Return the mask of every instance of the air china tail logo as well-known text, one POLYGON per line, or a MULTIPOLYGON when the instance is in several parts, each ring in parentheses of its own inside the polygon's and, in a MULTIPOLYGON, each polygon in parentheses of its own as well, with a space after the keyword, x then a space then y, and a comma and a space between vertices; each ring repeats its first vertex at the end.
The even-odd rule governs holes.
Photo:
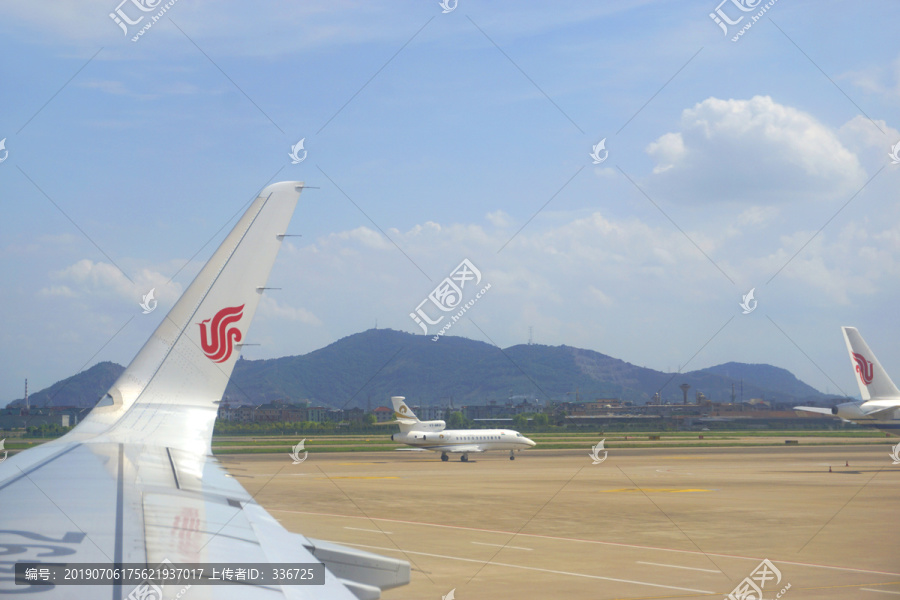
POLYGON ((868 386, 873 381, 873 363, 869 361, 862 355, 858 353, 852 353, 852 357, 856 363, 856 371, 859 375, 863 383, 868 386))
POLYGON ((242 318, 244 305, 234 307, 228 307, 218 311, 212 319, 207 319, 198 324, 201 331, 201 347, 206 356, 213 361, 219 363, 229 359, 234 349, 234 344, 241 341, 243 335, 236 326, 228 327, 242 318))

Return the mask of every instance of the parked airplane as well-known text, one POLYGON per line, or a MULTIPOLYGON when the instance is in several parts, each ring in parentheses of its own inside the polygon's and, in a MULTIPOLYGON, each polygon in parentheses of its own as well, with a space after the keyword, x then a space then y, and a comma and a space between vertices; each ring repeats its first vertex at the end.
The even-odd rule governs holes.
POLYGON ((510 450, 510 460, 516 459, 513 452, 535 446, 535 442, 513 430, 501 429, 445 430, 446 424, 443 420, 420 421, 411 409, 406 405, 404 397, 396 396, 391 398, 394 410, 395 423, 399 424, 400 432, 391 435, 391 439, 419 449, 440 452, 442 461, 449 461, 448 453, 459 453, 461 462, 467 462, 469 453, 479 453, 491 450, 510 450))
POLYGON ((0 465, 0 555, 0 593, 32 594, 42 598, 180 598, 184 592, 183 585, 127 584, 118 579, 107 585, 14 585, 13 568, 16 562, 65 563, 72 568, 84 563, 110 567, 126 564, 157 566, 166 564, 254 563, 285 567, 284 572, 303 563, 325 565, 323 585, 261 585, 246 580, 240 585, 195 586, 184 598, 296 599, 319 598, 350 600, 379 598, 381 590, 410 583, 410 563, 294 534, 283 528, 211 455, 211 438, 218 407, 304 184, 283 181, 266 187, 257 197, 136 356, 89 415, 65 436, 10 457, 0 465))
POLYGON ((856 328, 850 327, 841 327, 851 363, 856 373, 862 402, 851 402, 839 404, 831 408, 806 407, 800 406, 793 408, 803 411, 834 415, 862 426, 874 428, 900 436, 900 392, 885 371, 856 328))

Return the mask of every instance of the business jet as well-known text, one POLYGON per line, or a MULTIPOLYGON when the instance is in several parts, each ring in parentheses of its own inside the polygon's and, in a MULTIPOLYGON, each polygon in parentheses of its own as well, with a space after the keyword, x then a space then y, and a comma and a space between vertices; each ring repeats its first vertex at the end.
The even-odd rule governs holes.
POLYGON ((839 404, 831 408, 806 407, 798 406, 795 410, 833 415, 862 426, 874 428, 896 435, 900 435, 900 392, 885 371, 856 328, 850 327, 842 327, 843 336, 857 380, 862 401, 839 404))
POLYGON ((310 563, 322 576, 322 585, 257 584, 244 580, 242 585, 195 586, 185 598, 246 599, 378 599, 384 589, 410 583, 410 563, 294 534, 282 527, 211 455, 211 438, 217 410, 304 184, 300 182, 280 182, 264 188, 112 387, 83 421, 61 438, 24 451, 0 463, 0 593, 32 594, 40 598, 175 599, 185 593, 182 585, 137 584, 117 580, 104 585, 62 585, 14 584, 13 567, 17 562, 65 563, 72 568, 84 563, 110 567, 129 564, 160 565, 257 563, 287 567, 310 563))
POLYGON ((394 410, 395 423, 399 424, 400 432, 392 435, 390 440, 406 444, 418 450, 429 450, 441 453, 441 461, 449 461, 448 453, 459 453, 461 462, 469 462, 468 453, 480 453, 490 450, 510 450, 509 460, 515 460, 514 452, 535 446, 535 442, 513 430, 501 429, 445 430, 446 424, 443 420, 420 421, 411 409, 406 405, 404 397, 396 396, 391 398, 394 410))

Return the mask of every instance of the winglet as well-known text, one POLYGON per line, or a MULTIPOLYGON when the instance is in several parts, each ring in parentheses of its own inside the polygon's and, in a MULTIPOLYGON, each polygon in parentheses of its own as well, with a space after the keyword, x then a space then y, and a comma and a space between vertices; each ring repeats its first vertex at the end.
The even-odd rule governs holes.
POLYGON ((78 428, 93 435, 109 429, 110 435, 128 440, 208 452, 218 405, 240 353, 240 344, 247 340, 248 328, 262 296, 257 288, 264 287, 282 242, 281 236, 290 221, 303 186, 302 182, 280 182, 268 186, 256 198, 133 360, 99 404, 78 428))

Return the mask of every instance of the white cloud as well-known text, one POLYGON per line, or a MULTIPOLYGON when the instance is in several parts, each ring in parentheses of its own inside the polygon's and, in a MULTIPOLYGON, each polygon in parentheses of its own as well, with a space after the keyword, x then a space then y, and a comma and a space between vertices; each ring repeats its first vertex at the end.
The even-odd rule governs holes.
POLYGON ((155 288, 154 296, 161 304, 170 306, 182 293, 181 285, 170 281, 168 277, 158 271, 148 268, 143 268, 134 273, 132 282, 118 268, 111 264, 83 259, 66 268, 52 274, 52 278, 67 283, 60 285, 51 285, 40 290, 40 295, 75 297, 90 295, 111 296, 131 302, 139 303, 144 295, 155 288))
POLYGON ((838 131, 838 135, 845 146, 858 155, 867 167, 871 170, 875 170, 889 161, 888 155, 892 146, 900 140, 900 131, 891 127, 883 120, 872 121, 862 115, 858 115, 843 125, 838 131))
POLYGON ((38 293, 43 296, 51 296, 70 297, 68 298, 76 297, 76 294, 68 286, 62 285, 55 285, 42 288, 38 293))
POLYGON ((263 296, 260 302, 258 310, 258 317, 265 319, 283 319, 316 326, 322 325, 322 321, 311 312, 301 307, 293 307, 279 302, 274 298, 267 296, 263 296))
POLYGON ((510 216, 502 210, 497 210, 486 214, 486 218, 493 226, 500 228, 505 228, 510 226, 511 224, 510 216))
POLYGON ((772 222, 781 212, 779 208, 774 206, 750 206, 740 212, 736 220, 738 224, 754 226, 767 224, 772 222))
MULTIPOLYGON (((379 232, 364 226, 360 226, 355 229, 330 235, 331 240, 351 240, 362 246, 371 249, 386 249, 393 246, 390 241, 379 232)), ((358 250, 358 247, 353 249, 358 250)))
POLYGON ((655 174, 663 173, 673 168, 676 164, 684 160, 686 153, 683 138, 681 133, 666 133, 655 142, 651 143, 647 148, 647 153, 657 158, 657 164, 652 171, 655 174))
POLYGON ((666 133, 647 146, 646 151, 656 162, 650 184, 654 192, 663 196, 696 202, 751 201, 756 204, 776 204, 798 198, 830 198, 854 192, 864 183, 866 175, 856 155, 846 148, 834 132, 806 112, 775 102, 770 96, 756 96, 748 100, 727 100, 709 98, 682 112, 681 131, 666 133))
POLYGON ((866 93, 885 96, 888 100, 895 100, 900 98, 900 58, 896 58, 888 67, 871 66, 861 70, 848 72, 841 75, 838 78, 848 80, 854 85, 866 93))

